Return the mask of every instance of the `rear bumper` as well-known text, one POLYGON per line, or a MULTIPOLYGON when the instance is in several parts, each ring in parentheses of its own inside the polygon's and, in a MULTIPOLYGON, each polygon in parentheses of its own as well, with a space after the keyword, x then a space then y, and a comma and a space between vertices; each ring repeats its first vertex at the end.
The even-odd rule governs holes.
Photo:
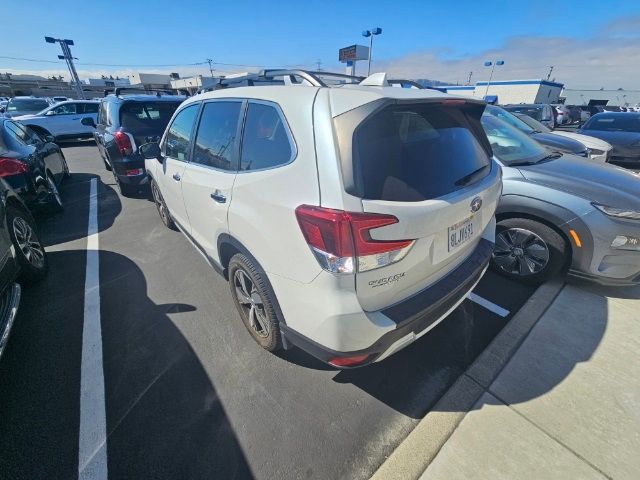
POLYGON ((116 176, 121 183, 129 185, 140 185, 149 183, 149 179, 146 172, 144 159, 138 154, 133 155, 121 158, 111 161, 111 164, 116 176), (131 171, 134 170, 141 170, 141 174, 137 175, 127 175, 127 171, 131 171))
POLYGON ((455 269, 437 282, 400 303, 384 309, 378 312, 394 324, 394 328, 384 334, 367 348, 350 351, 337 351, 326 347, 303 335, 286 325, 281 326, 283 334, 288 342, 297 346, 323 361, 328 363, 331 359, 343 357, 352 357, 367 355, 366 360, 356 366, 363 366, 383 359, 414 341, 442 320, 463 301, 479 281, 486 270, 493 251, 494 243, 482 238, 471 256, 455 269))

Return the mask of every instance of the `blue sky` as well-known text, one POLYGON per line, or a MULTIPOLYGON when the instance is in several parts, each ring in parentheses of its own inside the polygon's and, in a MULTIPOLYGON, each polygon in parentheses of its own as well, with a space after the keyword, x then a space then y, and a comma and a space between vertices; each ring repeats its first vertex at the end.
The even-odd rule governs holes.
MULTIPOLYGON (((616 39, 617 31, 607 31, 607 26, 640 17, 640 1, 582 0, 578 2, 539 1, 471 1, 435 2, 425 1, 396 2, 372 0, 367 2, 305 1, 173 1, 159 0, 154 2, 74 1, 37 2, 32 0, 2 0, 4 13, 10 12, 3 23, 0 56, 56 60, 58 46, 44 43, 44 35, 72 38, 77 44, 73 49, 82 75, 113 72, 164 70, 193 73, 207 68, 178 65, 200 62, 207 58, 237 66, 216 65, 221 70, 247 70, 240 65, 270 66, 299 65, 311 68, 319 58, 325 68, 338 68, 337 51, 340 47, 366 40, 360 36, 361 29, 382 26, 383 34, 375 39, 374 60, 378 67, 400 68, 408 58, 416 75, 452 81, 462 80, 469 61, 471 69, 484 56, 494 53, 509 56, 510 44, 525 39, 535 44, 536 39, 561 39, 580 49, 603 38, 616 39), (444 65, 435 76, 429 70, 433 62, 444 65)), ((64 69, 64 64, 27 62, 0 58, 0 71, 51 72, 64 69)), ((522 52, 541 75, 545 65, 555 61, 553 46, 548 44, 548 50, 522 52)), ((508 60, 502 73, 506 76, 523 76, 508 60)), ((477 75, 483 74, 480 62, 477 75)))

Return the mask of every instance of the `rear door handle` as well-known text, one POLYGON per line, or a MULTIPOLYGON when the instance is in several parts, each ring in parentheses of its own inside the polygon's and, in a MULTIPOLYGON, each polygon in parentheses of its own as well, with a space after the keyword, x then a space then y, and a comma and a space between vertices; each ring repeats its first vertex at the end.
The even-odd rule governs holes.
POLYGON ((174 180, 179 181, 181 180, 181 176, 177 173, 174 173, 173 176, 172 176, 174 180))
POLYGON ((210 195, 213 200, 219 203, 226 203, 226 196, 222 194, 219 190, 216 190, 215 192, 210 195))

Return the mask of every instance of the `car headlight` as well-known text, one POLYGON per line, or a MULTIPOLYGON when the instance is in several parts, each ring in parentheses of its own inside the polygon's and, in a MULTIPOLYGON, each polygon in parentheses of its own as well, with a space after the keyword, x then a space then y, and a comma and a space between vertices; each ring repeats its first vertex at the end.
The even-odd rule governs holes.
POLYGON ((633 210, 625 209, 621 209, 600 204, 596 203, 591 203, 594 207, 603 213, 609 216, 617 218, 635 220, 640 220, 640 212, 633 210))
POLYGON ((592 156, 596 156, 603 155, 605 152, 603 150, 593 149, 588 149, 589 154, 590 158, 592 156))

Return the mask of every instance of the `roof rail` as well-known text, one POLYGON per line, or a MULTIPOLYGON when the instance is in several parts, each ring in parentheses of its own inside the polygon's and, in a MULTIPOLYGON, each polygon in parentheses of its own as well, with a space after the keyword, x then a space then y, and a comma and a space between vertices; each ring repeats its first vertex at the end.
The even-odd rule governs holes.
MULTIPOLYGON (((114 92, 115 96, 120 96, 123 91, 135 92, 141 94, 150 94, 155 93, 155 95, 159 97, 163 94, 174 95, 174 93, 172 90, 164 89, 144 89, 132 87, 117 87, 114 92)), ((105 89, 105 94, 107 91, 105 89)))
POLYGON ((420 84, 419 83, 412 80, 402 79, 388 79, 387 82, 391 85, 399 85, 404 88, 409 88, 413 87, 418 89, 422 89, 426 88, 424 87, 420 84), (405 87, 406 84, 409 87, 405 87))

